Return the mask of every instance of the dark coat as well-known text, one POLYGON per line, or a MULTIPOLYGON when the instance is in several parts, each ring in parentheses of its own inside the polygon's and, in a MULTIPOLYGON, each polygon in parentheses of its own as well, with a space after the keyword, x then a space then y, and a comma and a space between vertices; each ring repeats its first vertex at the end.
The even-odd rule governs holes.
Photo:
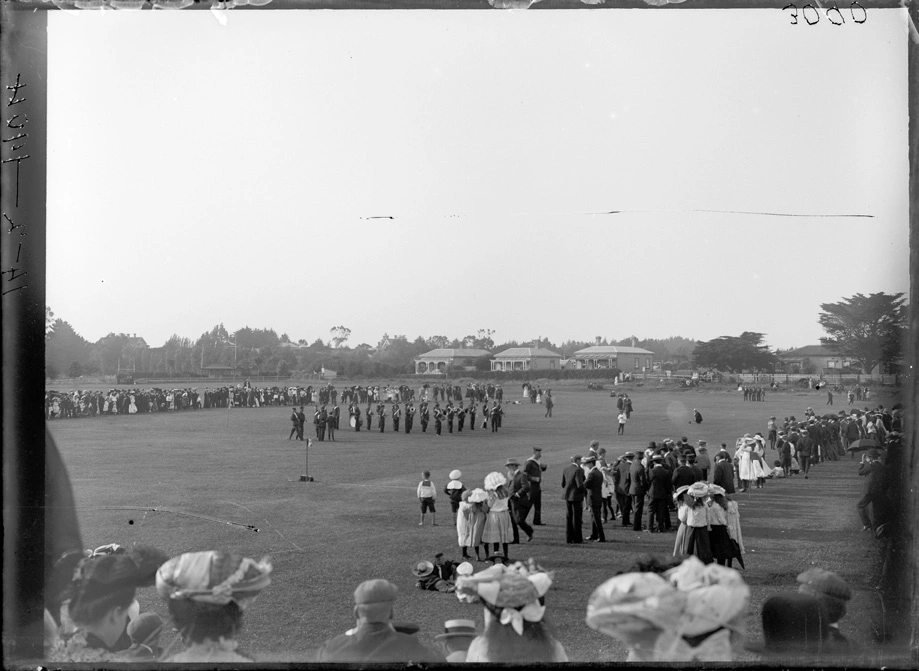
POLYGON ((593 467, 588 473, 585 480, 585 489, 590 496, 592 505, 602 505, 602 489, 604 477, 599 468, 593 467))
POLYGON ((568 501, 577 502, 582 501, 585 495, 584 491, 585 477, 583 470, 578 464, 572 463, 564 469, 562 476, 562 486, 564 490, 564 500, 568 501))
POLYGON ((692 484, 697 481, 696 476, 692 468, 687 465, 683 465, 678 467, 673 473, 672 478, 672 485, 675 490, 683 486, 692 484))
POLYGON ((671 477, 669 471, 662 465, 656 465, 651 468, 649 480, 649 492, 651 499, 660 500, 662 499, 666 500, 670 496, 671 488, 671 477))
POLYGON ((730 460, 726 461, 720 461, 716 463, 712 480, 713 484, 717 485, 725 489, 727 494, 731 494, 735 493, 735 483, 733 466, 730 460))
POLYGON ((615 467, 615 472, 614 479, 618 493, 624 495, 628 495, 631 487, 630 473, 631 469, 631 464, 625 460, 621 460, 615 467))
POLYGON ((440 653, 429 649, 422 645, 416 636, 395 631, 389 623, 362 624, 351 636, 343 634, 323 643, 317 654, 317 662, 344 662, 353 663, 362 662, 385 663, 428 662, 438 664, 445 664, 445 657, 440 653))
POLYGON ((648 489, 648 483, 646 471, 640 460, 636 457, 632 462, 629 474, 630 479, 629 494, 635 496, 644 496, 648 489))
POLYGON ((508 487, 509 497, 512 499, 527 500, 529 496, 530 483, 526 474, 519 469, 510 480, 508 487))

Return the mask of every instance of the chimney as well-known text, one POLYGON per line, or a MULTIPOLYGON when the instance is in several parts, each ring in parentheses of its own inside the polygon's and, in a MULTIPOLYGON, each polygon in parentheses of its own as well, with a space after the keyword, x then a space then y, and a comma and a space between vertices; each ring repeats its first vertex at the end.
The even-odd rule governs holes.
POLYGON ((631 339, 631 345, 634 349, 635 345, 635 341, 636 343, 634 336, 631 339))
POLYGON ((601 342, 601 336, 597 336, 595 337, 596 343, 596 345, 599 346, 601 342))

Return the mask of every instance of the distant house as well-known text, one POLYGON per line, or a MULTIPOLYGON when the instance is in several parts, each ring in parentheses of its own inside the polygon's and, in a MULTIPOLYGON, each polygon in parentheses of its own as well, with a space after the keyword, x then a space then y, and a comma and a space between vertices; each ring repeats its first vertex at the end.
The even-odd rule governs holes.
POLYGON ((236 376, 238 372, 236 368, 231 366, 226 366, 219 364, 211 364, 201 368, 201 371, 208 377, 216 378, 217 377, 231 377, 236 376))
POLYGON ((849 368, 860 369, 860 364, 850 358, 839 354, 833 350, 823 345, 811 345, 776 354, 778 359, 777 371, 793 374, 798 373, 831 374, 839 373, 843 369, 849 368))
POLYGON ((538 370, 561 370, 561 354, 543 348, 521 347, 516 347, 508 349, 496 354, 491 362, 491 371, 496 372, 504 372, 538 370))
POLYGON ((471 348, 439 348, 420 355, 414 359, 415 373, 420 375, 429 374, 445 373, 449 368, 455 371, 476 371, 477 362, 483 358, 490 357, 491 353, 486 350, 471 348))
POLYGON ((337 376, 337 372, 333 370, 322 367, 320 371, 320 380, 334 380, 337 376))
POLYGON ((631 372, 652 371, 654 353, 644 348, 624 346, 609 346, 597 345, 578 350, 574 354, 577 369, 595 370, 600 369, 618 369, 624 372, 631 372))

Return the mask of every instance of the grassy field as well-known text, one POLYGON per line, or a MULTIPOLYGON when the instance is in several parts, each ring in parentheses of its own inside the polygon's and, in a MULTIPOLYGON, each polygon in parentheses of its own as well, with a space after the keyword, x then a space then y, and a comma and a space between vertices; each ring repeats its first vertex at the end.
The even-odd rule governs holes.
MULTIPOLYGON (((371 431, 352 432, 344 417, 335 442, 314 443, 309 455, 310 484, 297 481, 305 471, 303 442, 288 441, 290 408, 221 409, 49 422, 73 481, 84 545, 149 543, 170 553, 225 548, 253 557, 271 554, 274 566, 273 583, 247 611, 241 646, 259 661, 309 661, 320 643, 352 626, 352 592, 360 581, 383 576, 400 586, 395 618, 420 624, 420 638, 431 647, 445 620, 464 616, 482 625, 482 607, 460 603, 453 595, 415 590, 410 565, 439 551, 456 560, 460 554, 446 496, 441 495, 451 469, 460 468, 466 487, 481 486, 488 471, 502 471, 507 457, 525 458, 539 445, 549 468, 543 482, 543 522, 532 542, 510 547, 512 560, 532 556, 556 573, 547 613, 572 661, 624 661, 626 652, 622 645, 583 624, 588 597, 596 586, 644 554, 671 554, 674 535, 639 533, 612 523, 607 528, 608 544, 566 545, 560 472, 574 453, 584 454, 590 441, 597 438, 612 457, 666 437, 732 444, 743 432, 764 431, 769 415, 801 417, 808 404, 821 411, 826 396, 818 392, 771 394, 764 403, 745 403, 736 391, 628 389, 635 409, 624 436, 615 436, 615 404, 608 391, 590 391, 583 384, 554 387, 554 418, 544 418, 544 406, 525 403, 510 406, 500 433, 466 428, 462 434, 422 434, 417 422, 412 434, 371 431), (429 469, 438 488, 438 527, 419 527, 415 490, 423 469, 429 469), (691 410, 698 407, 705 419, 701 425, 689 424, 691 410)), ((744 576, 752 590, 747 638, 760 639, 759 609, 766 598, 777 591, 796 589, 795 575, 814 565, 838 572, 855 592, 841 630, 853 640, 868 646, 884 615, 875 588, 879 571, 880 543, 861 531, 854 505, 862 490, 855 460, 817 465, 809 480, 768 481, 765 489, 737 495, 747 552, 744 576)), ((167 614, 152 587, 138 593, 142 608, 167 614)), ((891 393, 882 391, 870 404, 896 402, 891 393)), ((740 661, 756 661, 755 655, 744 653, 740 661)))

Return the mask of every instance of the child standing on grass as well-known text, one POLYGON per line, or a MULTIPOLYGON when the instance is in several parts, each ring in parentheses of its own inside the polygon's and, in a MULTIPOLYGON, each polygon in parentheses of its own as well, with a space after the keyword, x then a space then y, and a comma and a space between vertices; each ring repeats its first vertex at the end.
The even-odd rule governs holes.
POLYGON ((618 416, 618 430, 617 435, 623 435, 624 433, 625 426, 627 419, 627 415, 624 409, 623 409, 618 416))
POLYGON ((450 480, 446 486, 444 491, 450 500, 453 517, 453 523, 457 524, 457 512, 458 514, 462 494, 466 488, 459 479, 463 474, 458 470, 454 470, 449 473, 450 480))
POLYGON ((430 510, 432 521, 432 526, 436 526, 436 513, 435 508, 436 488, 430 479, 430 471, 423 471, 423 479, 419 484, 417 490, 417 496, 421 505, 421 513, 419 526, 423 526, 426 511, 430 510))

